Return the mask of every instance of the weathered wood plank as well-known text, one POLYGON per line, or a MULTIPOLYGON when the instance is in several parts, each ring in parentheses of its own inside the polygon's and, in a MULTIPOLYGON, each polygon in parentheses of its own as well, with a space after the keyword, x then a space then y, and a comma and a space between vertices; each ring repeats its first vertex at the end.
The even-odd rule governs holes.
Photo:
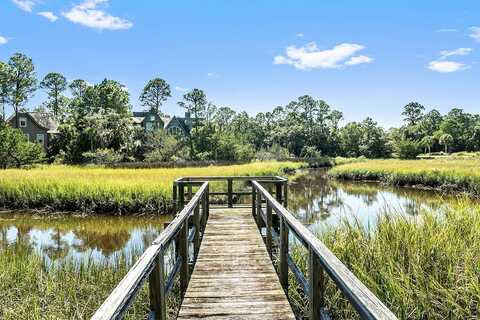
POLYGON ((197 260, 177 319, 294 319, 293 313, 280 283, 249 208, 233 208, 231 209, 211 209, 197 260))

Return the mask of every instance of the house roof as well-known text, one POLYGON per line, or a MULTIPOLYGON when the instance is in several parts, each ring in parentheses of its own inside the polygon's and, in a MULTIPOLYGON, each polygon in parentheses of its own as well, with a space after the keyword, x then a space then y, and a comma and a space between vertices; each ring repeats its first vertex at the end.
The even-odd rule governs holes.
MULTIPOLYGON (((28 115, 38 126, 47 131, 47 133, 57 133, 58 131, 58 123, 54 118, 53 114, 46 112, 19 112, 18 115, 21 116, 28 115)), ((15 114, 14 114, 7 120, 11 122, 11 119, 15 118, 15 114)))
POLYGON ((36 123, 42 127, 47 130, 48 133, 54 133, 58 132, 58 124, 51 113, 43 112, 28 112, 29 115, 33 118, 36 123))
POLYGON ((145 117, 138 117, 134 116, 133 118, 132 116, 132 119, 135 125, 136 124, 140 124, 144 121, 145 117))

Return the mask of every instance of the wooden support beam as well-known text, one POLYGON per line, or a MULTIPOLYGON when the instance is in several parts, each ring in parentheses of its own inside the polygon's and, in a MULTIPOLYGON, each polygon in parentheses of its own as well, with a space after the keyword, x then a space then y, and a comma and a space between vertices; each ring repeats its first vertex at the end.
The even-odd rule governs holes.
POLYGON ((228 202, 228 207, 231 208, 233 207, 233 193, 232 195, 233 189, 233 180, 232 178, 228 178, 227 181, 227 190, 228 196, 227 194, 228 199, 227 204, 228 202))
POLYGON ((285 292, 288 297, 288 266, 289 244, 289 229, 285 219, 281 216, 280 223, 280 234, 279 257, 279 265, 278 270, 280 282, 285 292))
POLYGON ((267 200, 266 205, 266 231, 266 244, 267 250, 270 255, 272 255, 272 209, 271 204, 267 200))
POLYGON ((194 258, 195 260, 198 255, 198 254, 200 247, 200 230, 201 226, 200 217, 200 204, 197 204, 197 205, 194 210, 193 219, 193 224, 195 228, 194 238, 193 242, 194 250, 194 258))
POLYGON ((184 221, 184 222, 182 227, 179 232, 178 236, 179 256, 181 257, 182 261, 180 269, 180 289, 182 298, 186 290, 188 285, 189 277, 189 266, 188 243, 188 219, 184 221))
POLYGON ((309 250, 309 285, 310 315, 309 319, 314 320, 320 319, 322 309, 324 308, 324 293, 325 289, 324 282, 324 272, 320 265, 320 261, 318 257, 311 247, 309 250))
POLYGON ((165 292, 164 269, 164 253, 162 248, 159 253, 155 259, 155 264, 154 268, 150 274, 149 277, 150 303, 151 310, 154 312, 154 320, 166 320, 166 297, 165 292))

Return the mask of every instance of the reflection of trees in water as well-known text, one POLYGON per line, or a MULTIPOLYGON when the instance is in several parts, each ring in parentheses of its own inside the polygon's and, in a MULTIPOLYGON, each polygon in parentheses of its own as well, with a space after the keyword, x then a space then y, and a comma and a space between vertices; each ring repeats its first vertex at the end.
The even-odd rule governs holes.
POLYGON ((343 207, 344 204, 338 190, 327 178, 325 174, 325 170, 313 170, 294 178, 296 179, 289 184, 289 208, 295 212, 305 214, 301 217, 304 223, 310 224, 320 219, 322 220, 329 217, 333 208, 343 207))
POLYGON ((432 191, 407 188, 401 188, 381 185, 377 183, 341 181, 327 179, 326 170, 310 170, 301 175, 297 176, 289 185, 289 207, 292 211, 297 213, 306 224, 310 224, 319 220, 323 220, 329 217, 334 209, 339 209, 352 212, 349 201, 347 196, 354 197, 362 201, 366 207, 371 207, 380 202, 381 197, 388 206, 390 201, 393 201, 401 206, 400 208, 388 207, 387 211, 400 209, 402 213, 410 215, 418 215, 422 209, 427 208, 433 210, 437 210, 445 205, 445 198, 432 191))
POLYGON ((49 261, 53 262, 66 257, 73 253, 77 253, 90 256, 92 251, 98 251, 104 258, 111 257, 115 253, 128 247, 136 252, 143 249, 143 245, 148 245, 156 238, 163 227, 164 222, 171 219, 167 217, 152 218, 132 217, 85 217, 40 217, 25 213, 0 213, 0 247, 6 246, 10 240, 11 244, 20 244, 29 248, 39 250, 49 261), (138 237, 130 246, 128 242, 132 240, 133 230, 138 237))
POLYGON ((51 237, 52 241, 47 245, 42 247, 43 252, 49 257, 51 261, 55 261, 58 259, 64 258, 68 253, 70 248, 69 247, 68 242, 63 239, 64 235, 59 228, 55 228, 51 237))
POLYGON ((90 250, 97 250, 101 252, 104 256, 109 256, 115 252, 120 250, 124 248, 130 239, 130 232, 123 230, 116 232, 106 231, 108 232, 94 231, 84 229, 82 230, 74 230, 73 233, 77 239, 81 240, 79 244, 75 244, 71 245, 78 251, 83 252, 90 250))

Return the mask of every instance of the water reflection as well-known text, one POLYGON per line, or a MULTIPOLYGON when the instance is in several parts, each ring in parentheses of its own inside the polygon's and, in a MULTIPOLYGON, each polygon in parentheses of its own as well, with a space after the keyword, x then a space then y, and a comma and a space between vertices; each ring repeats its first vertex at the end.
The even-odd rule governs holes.
POLYGON ((384 186, 377 183, 367 183, 338 181, 327 179, 326 170, 309 170, 292 179, 289 186, 289 209, 305 224, 315 229, 330 225, 337 225, 341 219, 356 220, 366 226, 374 224, 379 214, 387 212, 411 217, 417 215, 424 209, 440 210, 444 205, 445 198, 432 191, 407 188, 399 188, 384 186))
POLYGON ((102 216, 81 217, 63 216, 46 217, 17 211, 13 212, 0 212, 0 248, 7 246, 25 246, 34 250, 41 254, 47 265, 52 265, 66 261, 77 263, 85 262, 98 264, 113 263, 121 256, 130 262, 133 257, 141 253, 162 231, 165 223, 171 220, 171 216, 153 217, 124 217, 102 216))

